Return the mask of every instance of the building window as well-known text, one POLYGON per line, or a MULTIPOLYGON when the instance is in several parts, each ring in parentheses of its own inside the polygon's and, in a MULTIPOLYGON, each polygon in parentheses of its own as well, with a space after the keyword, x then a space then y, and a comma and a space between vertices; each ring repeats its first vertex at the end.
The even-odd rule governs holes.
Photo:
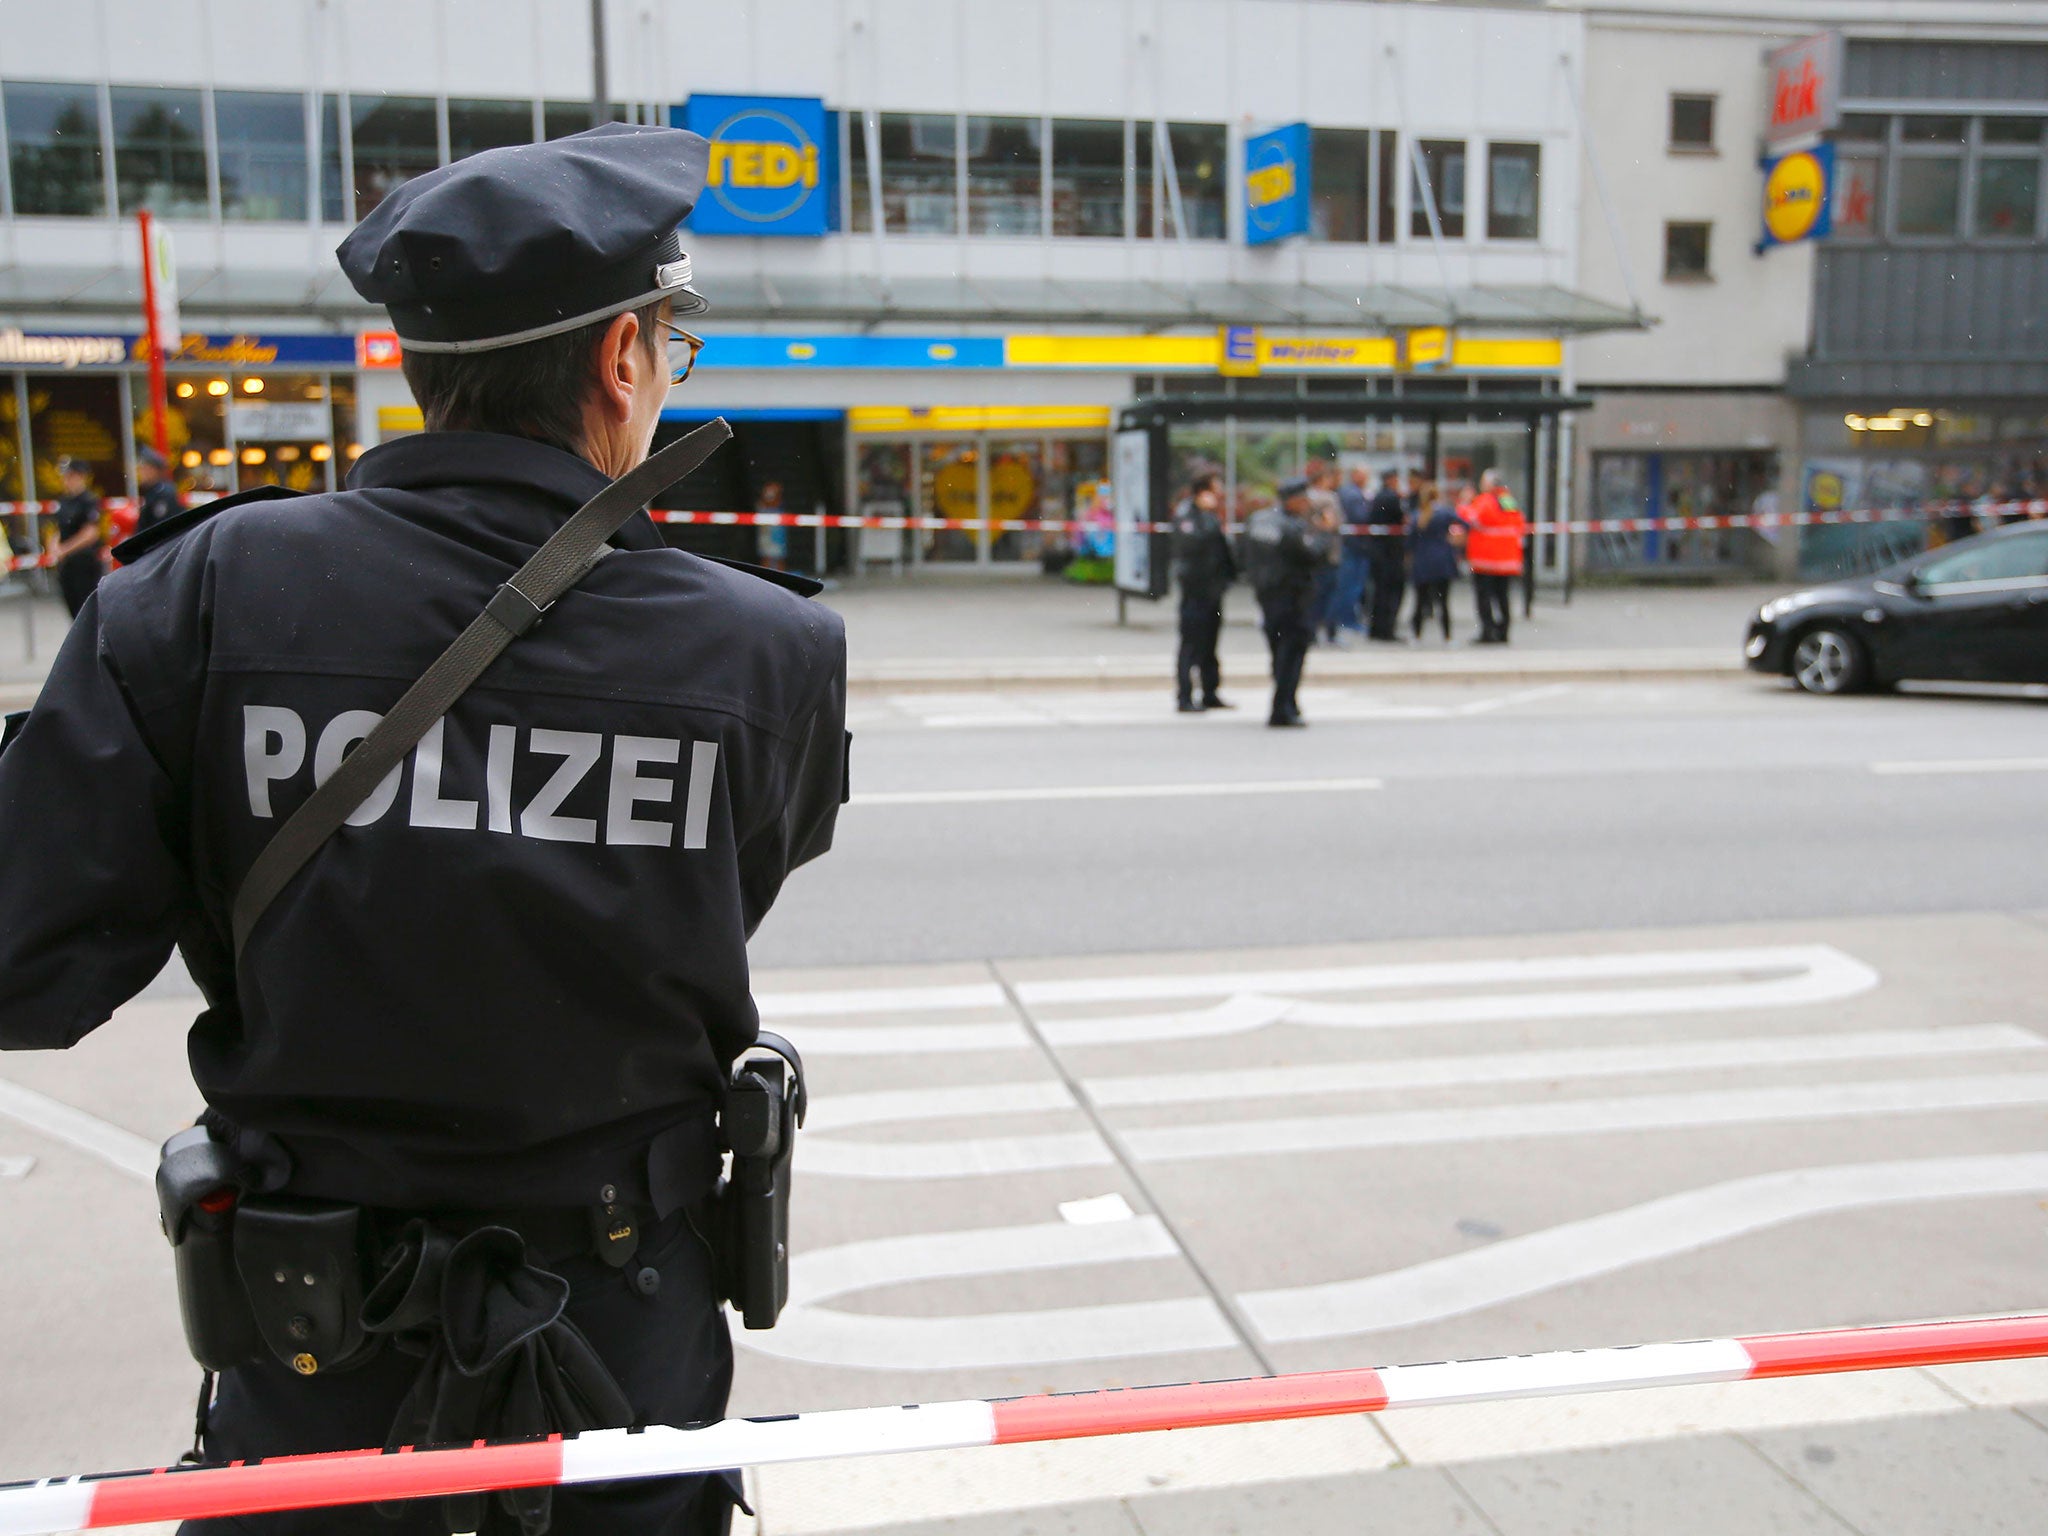
POLYGON ((1364 243, 1371 239, 1373 203, 1373 136, 1370 130, 1326 129, 1312 130, 1312 154, 1310 239, 1339 243, 1364 243))
MULTIPOLYGON (((1227 231, 1223 169, 1227 154, 1228 133, 1223 124, 1173 122, 1165 124, 1167 145, 1171 155, 1187 239, 1223 240, 1227 231)), ((1137 233, 1141 238, 1176 238, 1179 233, 1172 225, 1172 199, 1155 145, 1157 124, 1141 120, 1134 125, 1134 161, 1136 181, 1137 233)))
POLYGON ((143 209, 168 217, 205 218, 210 214, 205 138, 202 122, 203 99, 199 90, 117 86, 111 90, 118 211, 124 215, 143 209))
POLYGON ((1488 150, 1488 189, 1486 234, 1489 239, 1536 240, 1539 234, 1540 145, 1532 143, 1490 143, 1488 150))
POLYGON ((1903 156, 1895 163, 1895 233, 1908 237, 1953 237, 1957 231, 1962 180, 1962 159, 1958 156, 1903 156))
POLYGON ((1973 233, 1984 239, 2023 239, 2035 236, 2039 199, 2042 122, 2031 118, 1988 118, 1980 121, 1971 195, 1973 233))
POLYGON ((1043 185, 1043 123, 1039 119, 971 116, 965 119, 968 231, 969 235, 1036 236, 1041 233, 1041 192, 1043 185))
MULTIPOLYGON (((958 233, 957 119, 951 116, 882 113, 878 120, 884 224, 887 233, 953 235, 958 233)), ((851 228, 857 232, 873 232, 864 125, 857 114, 852 116, 848 173, 851 190, 851 228)))
POLYGON ((1427 187, 1411 173, 1411 236, 1424 239, 1433 235, 1429 217, 1429 206, 1432 199, 1442 237, 1462 240, 1465 233, 1465 193, 1467 150, 1464 141, 1422 140, 1417 143, 1427 187))
POLYGON ((90 85, 8 82, 2 87, 12 190, 12 211, 17 215, 97 216, 105 212, 102 152, 97 89, 90 85))
POLYGON ((332 94, 322 96, 318 129, 319 139, 320 218, 327 224, 347 223, 347 182, 342 135, 342 117, 339 98, 332 94))
POLYGON ((222 217, 232 220, 303 221, 308 215, 308 174, 306 148, 305 98, 299 95, 267 92, 216 91, 213 98, 222 217))
POLYGON ((1837 159, 1835 182, 1831 195, 1830 239, 1840 241, 1866 241, 1876 238, 1882 227, 1883 158, 1879 155, 1840 153, 1837 159))
POLYGON ((439 137, 435 99, 426 97, 360 95, 350 97, 351 141, 356 220, 367 216, 387 195, 405 182, 440 165, 439 137))
POLYGON ((1125 176, 1127 124, 1123 120, 1055 119, 1051 126, 1051 233, 1056 236, 1120 238, 1125 234, 1125 176))
POLYGON ((543 139, 550 141, 587 130, 593 126, 591 106, 588 101, 547 101, 542 104, 543 139))
POLYGON ((1670 98, 1668 147, 1672 152, 1689 153, 1712 153, 1715 148, 1715 129, 1716 97, 1711 95, 1673 93, 1670 98))
POLYGON ((1673 221, 1665 224, 1664 278, 1668 281, 1701 281, 1710 279, 1710 250, 1711 224, 1706 222, 1673 221))
POLYGON ((448 103, 449 156, 452 161, 492 148, 531 143, 534 138, 533 105, 531 101, 516 100, 451 98, 448 103))

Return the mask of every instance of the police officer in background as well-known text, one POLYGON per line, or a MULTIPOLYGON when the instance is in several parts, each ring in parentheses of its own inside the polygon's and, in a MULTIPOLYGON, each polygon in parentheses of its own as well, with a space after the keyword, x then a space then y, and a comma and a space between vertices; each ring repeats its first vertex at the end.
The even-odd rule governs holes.
POLYGON ((1217 653, 1225 593, 1237 574, 1236 563, 1218 513, 1221 503, 1221 476, 1212 471, 1196 476, 1189 495, 1176 511, 1172 546, 1174 575, 1180 589, 1179 644, 1176 666, 1177 708, 1185 713, 1234 707, 1219 695, 1220 665, 1217 653), (1202 692, 1198 702, 1194 690, 1198 676, 1202 692))
POLYGON ((1263 629, 1271 653, 1274 688, 1269 727, 1304 727, 1296 696, 1308 648, 1314 638, 1316 578, 1327 566, 1335 535, 1311 522, 1310 484, 1304 477, 1285 481, 1278 489, 1278 504, 1253 514, 1246 532, 1247 569, 1261 607, 1263 629))
POLYGON ((140 491, 137 503, 137 515, 134 532, 139 533, 179 513, 180 505, 176 489, 170 478, 165 458, 150 446, 139 449, 136 458, 136 481, 140 491))
POLYGON ((1410 507, 1403 490, 1401 472, 1396 467, 1386 470, 1381 488, 1370 500, 1367 519, 1372 528, 1368 635, 1371 640, 1383 643, 1399 643, 1398 620, 1406 583, 1406 547, 1404 538, 1410 507))
MULTIPOLYGON (((406 182, 349 235, 337 254, 359 293, 388 308, 427 430, 364 452, 341 492, 302 498, 272 488, 196 507, 134 539, 74 628, 37 703, 0 758, 0 1047, 72 1046, 157 975, 175 945, 205 1001, 187 1045, 214 1139, 241 1158, 244 1186, 353 1213, 369 1290, 357 1352, 337 1360, 270 1352, 224 1372, 201 1424, 213 1460, 721 1416, 733 1359, 707 1239, 721 1156, 715 1117, 733 1060, 757 1040, 745 945, 791 870, 828 849, 844 787, 844 632, 808 582, 669 549, 642 509, 573 587, 498 658, 286 884, 236 950, 230 908, 260 849, 481 609, 506 612, 507 579, 583 504, 646 457, 663 403, 702 345, 674 322, 704 309, 677 231, 705 183, 706 141, 680 130, 612 125, 551 142, 490 150, 406 182)), ((277 1532, 723 1533, 738 1481, 716 1475, 544 1492, 228 1520, 220 1531, 277 1532)))
POLYGON ((92 466, 81 460, 64 456, 57 466, 63 493, 55 508, 56 541, 49 548, 48 557, 55 566, 60 592, 70 616, 76 618, 96 588, 103 574, 102 502, 92 487, 92 466))

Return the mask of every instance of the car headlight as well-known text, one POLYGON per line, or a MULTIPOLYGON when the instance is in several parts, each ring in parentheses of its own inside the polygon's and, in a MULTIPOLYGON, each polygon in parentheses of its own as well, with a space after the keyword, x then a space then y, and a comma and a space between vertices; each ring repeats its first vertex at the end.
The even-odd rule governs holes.
POLYGON ((1756 615, 1760 622, 1769 624, 1789 614, 1812 605, 1820 599, 1810 593, 1797 593, 1765 603, 1756 615))
POLYGON ((1760 657, 1766 648, 1768 641, 1766 636, 1761 634, 1750 637, 1745 648, 1745 653, 1748 659, 1754 660, 1760 657))

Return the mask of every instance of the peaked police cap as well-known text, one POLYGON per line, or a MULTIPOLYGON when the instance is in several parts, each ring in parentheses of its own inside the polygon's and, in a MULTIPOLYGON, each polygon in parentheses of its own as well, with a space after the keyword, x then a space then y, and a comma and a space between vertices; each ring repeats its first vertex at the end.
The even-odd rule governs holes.
POLYGON ((486 351, 552 336, 667 297, 677 316, 701 313, 709 304, 691 285, 691 266, 677 230, 705 186, 708 146, 703 136, 673 128, 611 123, 553 141, 491 149, 407 181, 385 197, 336 249, 340 264, 359 295, 388 309, 394 328, 409 351, 451 353, 486 351))

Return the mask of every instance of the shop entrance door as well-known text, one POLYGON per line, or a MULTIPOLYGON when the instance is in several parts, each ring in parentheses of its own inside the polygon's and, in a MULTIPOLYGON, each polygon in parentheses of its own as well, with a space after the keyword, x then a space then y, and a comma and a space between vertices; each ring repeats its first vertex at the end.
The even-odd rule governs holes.
POLYGON ((943 520, 943 526, 914 528, 906 533, 870 528, 860 530, 855 565, 861 569, 877 564, 991 567, 1046 563, 1072 542, 1063 531, 1001 526, 1017 522, 1082 522, 1098 514, 1106 521, 1107 441, 1101 434, 1053 435, 994 430, 900 437, 863 433, 855 439, 849 500, 862 516, 943 520))

